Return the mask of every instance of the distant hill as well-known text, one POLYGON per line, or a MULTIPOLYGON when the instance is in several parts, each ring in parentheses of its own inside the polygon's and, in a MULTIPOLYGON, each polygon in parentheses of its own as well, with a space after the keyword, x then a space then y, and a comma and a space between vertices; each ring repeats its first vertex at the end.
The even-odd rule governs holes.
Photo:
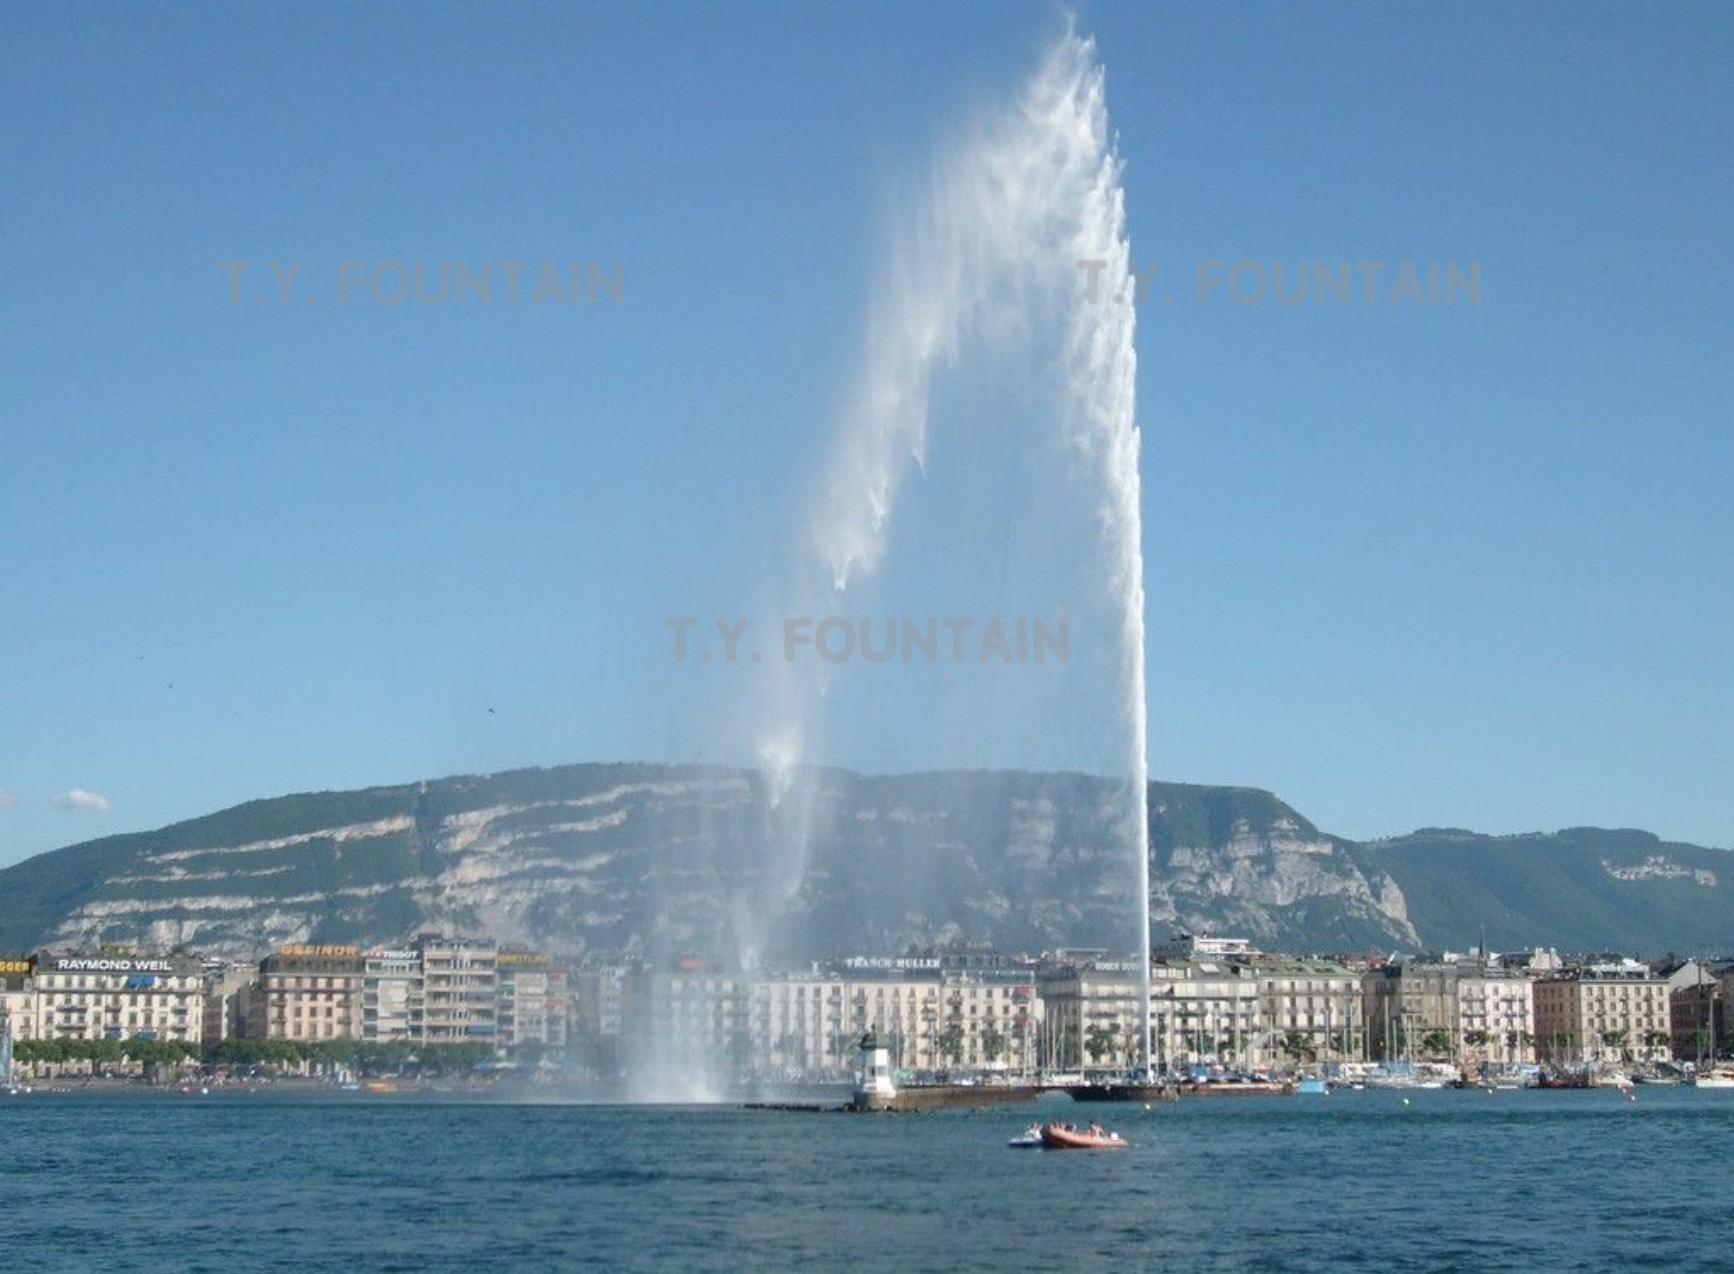
POLYGON ((1734 856, 1723 850, 1666 842, 1645 831, 1572 828, 1553 833, 1494 837, 1450 829, 1425 829, 1403 837, 1356 847, 1355 857, 1365 870, 1387 873, 1402 884, 1411 918, 1421 933, 1466 946, 1484 930, 1489 946, 1502 950, 1538 943, 1568 951, 1734 951, 1734 856))
MULTIPOLYGON (((561 767, 257 801, 156 831, 114 836, 50 852, 0 872, 0 952, 122 943, 250 957, 284 942, 390 941, 424 930, 486 934, 572 956, 601 952, 786 962, 964 938, 1024 952, 1064 946, 1128 947, 1135 942, 1134 867, 1125 845, 1120 788, 1109 780, 1074 774, 954 772, 878 777, 815 769, 774 800, 757 772, 720 767, 623 764, 561 767)), ((1438 829, 1364 846, 1323 833, 1268 791, 1151 783, 1152 918, 1157 934, 1180 929, 1246 935, 1267 949, 1310 951, 1408 950, 1473 944, 1483 931, 1497 945, 1648 951, 1734 947, 1733 858, 1723 851, 1662 843, 1644 832, 1582 830, 1503 839, 1438 829)))

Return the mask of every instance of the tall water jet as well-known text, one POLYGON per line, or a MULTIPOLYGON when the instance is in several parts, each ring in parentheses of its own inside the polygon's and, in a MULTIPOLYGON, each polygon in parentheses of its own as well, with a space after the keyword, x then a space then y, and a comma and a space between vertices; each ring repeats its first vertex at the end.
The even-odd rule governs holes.
MULTIPOLYGON (((1093 45, 1068 25, 1012 107, 982 120, 935 165, 929 185, 899 219, 869 320, 864 366, 841 415, 838 443, 813 521, 812 558, 797 569, 797 591, 783 615, 838 613, 845 595, 881 569, 891 548, 894 517, 907 477, 926 462, 936 377, 966 350, 1053 365, 1052 419, 1077 488, 1089 494, 1095 544, 1090 564, 1103 564, 1117 658, 1111 661, 1124 744, 1113 766, 1126 782, 1125 835, 1136 868, 1142 1012, 1138 1068, 1151 1068, 1149 850, 1139 434, 1136 423, 1133 280, 1118 157, 1108 128, 1104 74, 1093 45)), ((776 662, 759 752, 772 782, 771 808, 785 800, 803 764, 823 752, 821 703, 835 669, 776 662)), ((813 829, 809 806, 776 868, 797 883, 806 866, 806 837, 813 829)))

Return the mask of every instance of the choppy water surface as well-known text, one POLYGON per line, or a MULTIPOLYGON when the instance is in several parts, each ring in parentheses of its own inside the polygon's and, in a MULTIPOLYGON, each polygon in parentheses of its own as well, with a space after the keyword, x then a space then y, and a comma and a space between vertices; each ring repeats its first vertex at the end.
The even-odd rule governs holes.
POLYGON ((1320 1097, 1197 1100, 1155 1108, 1075 1108, 1062 1099, 986 1112, 867 1117, 688 1108, 429 1103, 403 1097, 320 1100, 253 1094, 0 1097, 6 1175, 0 1233, 6 1268, 36 1271, 243 1271, 894 1270, 1613 1271, 1701 1267, 1722 1257, 1723 1174, 1734 1164, 1734 1093, 1649 1089, 1631 1103, 1614 1092, 1500 1092, 1341 1093, 1320 1097), (1100 1113, 1132 1139, 1131 1150, 1096 1154, 1008 1150, 1003 1143, 1035 1115, 1074 1119, 1100 1113))

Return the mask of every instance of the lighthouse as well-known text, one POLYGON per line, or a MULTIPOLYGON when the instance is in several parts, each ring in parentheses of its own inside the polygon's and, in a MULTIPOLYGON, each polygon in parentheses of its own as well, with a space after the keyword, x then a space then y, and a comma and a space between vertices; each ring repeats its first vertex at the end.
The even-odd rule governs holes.
POLYGON ((860 1059, 860 1070, 853 1104, 859 1109, 882 1109, 896 1094, 892 1073, 888 1040, 875 1030, 868 1030, 859 1041, 860 1059))

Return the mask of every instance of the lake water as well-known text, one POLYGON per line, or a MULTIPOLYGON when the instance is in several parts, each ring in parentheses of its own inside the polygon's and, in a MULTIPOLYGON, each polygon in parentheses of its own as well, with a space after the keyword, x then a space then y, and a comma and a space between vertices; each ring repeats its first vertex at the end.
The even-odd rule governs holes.
POLYGON ((1611 1271, 1730 1267, 1725 1174, 1734 1164, 1734 1093, 1648 1088, 1633 1103, 1612 1090, 1531 1092, 1335 1093, 1327 1097, 1197 1099, 1153 1107, 1077 1107, 1052 1096, 1035 1105, 921 1116, 846 1116, 741 1110, 427 1101, 406 1096, 314 1098, 255 1093, 0 1096, 5 1188, 0 1204, 0 1252, 6 1269, 35 1272, 249 1272, 678 1270, 1024 1271, 1611 1271), (1009 1150, 1004 1142, 1036 1116, 1084 1121, 1096 1115, 1131 1139, 1130 1150, 1097 1153, 1009 1150))

